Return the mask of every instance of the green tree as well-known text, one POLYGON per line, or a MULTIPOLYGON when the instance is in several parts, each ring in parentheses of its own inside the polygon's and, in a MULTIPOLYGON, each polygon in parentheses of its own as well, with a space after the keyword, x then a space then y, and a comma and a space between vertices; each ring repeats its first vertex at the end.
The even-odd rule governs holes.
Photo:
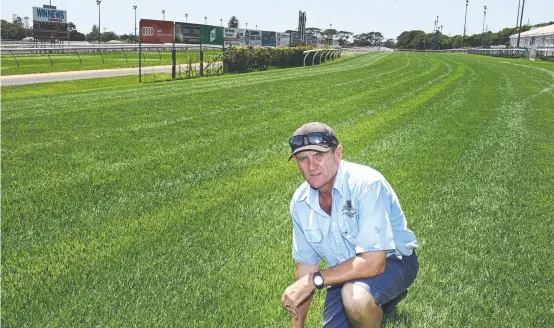
POLYGON ((390 48, 394 48, 396 43, 396 41, 394 39, 390 38, 386 40, 383 44, 384 47, 390 48))
POLYGON ((307 34, 312 34, 318 37, 322 37, 322 30, 318 28, 310 27, 305 29, 307 34))
POLYGON ((231 28, 238 28, 239 26, 239 20, 234 16, 233 16, 229 19, 228 23, 228 27, 231 28))

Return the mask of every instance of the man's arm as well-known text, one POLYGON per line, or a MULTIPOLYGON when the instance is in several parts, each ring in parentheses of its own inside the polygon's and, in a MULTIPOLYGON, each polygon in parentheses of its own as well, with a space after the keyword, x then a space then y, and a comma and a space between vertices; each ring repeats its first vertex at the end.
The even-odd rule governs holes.
MULTIPOLYGON (((311 303, 312 297, 312 293, 303 304, 298 307, 297 314, 293 315, 292 324, 292 328, 300 328, 304 327, 304 322, 305 322, 308 310, 311 303)), ((296 280, 300 280, 302 278, 307 275, 311 278, 312 277, 310 274, 320 269, 320 264, 309 266, 307 265, 297 264, 296 269, 296 280)))
POLYGON ((343 283, 354 279, 367 278, 379 275, 385 271, 386 265, 386 259, 387 251, 374 251, 370 252, 366 252, 358 254, 354 257, 334 267, 321 271, 325 286, 333 285, 343 283))

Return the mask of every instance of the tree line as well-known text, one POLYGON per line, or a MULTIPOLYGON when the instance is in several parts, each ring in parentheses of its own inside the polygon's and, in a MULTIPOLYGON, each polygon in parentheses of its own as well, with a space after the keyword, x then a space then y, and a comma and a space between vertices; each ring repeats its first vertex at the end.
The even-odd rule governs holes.
MULTIPOLYGON (((511 28, 505 28, 497 32, 488 31, 484 33, 480 33, 471 35, 466 35, 465 38, 461 35, 447 36, 438 31, 434 33, 426 33, 420 30, 404 31, 397 37, 395 47, 401 49, 427 50, 448 49, 467 47, 487 47, 491 45, 510 45, 510 36, 519 33, 516 27, 511 28)), ((554 20, 553 22, 522 26, 521 32, 527 31, 534 27, 540 27, 554 24, 554 20)))

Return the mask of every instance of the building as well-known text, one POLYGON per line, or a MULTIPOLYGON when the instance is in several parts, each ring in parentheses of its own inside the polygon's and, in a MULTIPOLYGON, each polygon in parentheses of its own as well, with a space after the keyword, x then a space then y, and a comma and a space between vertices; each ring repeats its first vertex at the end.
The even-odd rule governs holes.
MULTIPOLYGON (((528 31, 520 33, 520 42, 519 44, 520 48, 526 48, 535 47, 539 48, 554 47, 554 24, 546 26, 537 28, 533 28, 528 31)), ((517 45, 518 34, 510 35, 510 47, 516 47, 517 45)))

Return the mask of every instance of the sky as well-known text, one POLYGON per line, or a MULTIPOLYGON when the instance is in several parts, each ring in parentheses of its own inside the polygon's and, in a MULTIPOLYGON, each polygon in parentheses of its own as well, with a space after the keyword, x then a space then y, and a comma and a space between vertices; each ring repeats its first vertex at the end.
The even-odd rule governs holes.
MULTIPOLYGON (((137 5, 136 15, 137 21, 142 18, 163 20, 162 10, 165 10, 165 20, 184 22, 187 13, 189 23, 204 23, 205 16, 209 25, 220 25, 220 18, 225 26, 231 16, 236 16, 239 20, 241 29, 248 24, 248 28, 270 31, 283 31, 297 28, 299 10, 306 12, 307 20, 306 27, 328 28, 332 25, 333 29, 351 32, 355 34, 377 31, 382 33, 386 38, 395 38, 406 30, 422 30, 428 33, 433 31, 434 23, 439 15, 439 25, 443 25, 443 33, 447 35, 463 34, 465 7, 465 0, 360 0, 356 1, 300 0, 263 1, 243 0, 176 1, 164 0, 101 0, 101 30, 112 31, 118 34, 134 34, 134 14, 133 5, 137 5)), ((22 17, 29 16, 32 24, 33 7, 40 7, 44 4, 51 4, 62 10, 67 10, 68 21, 73 22, 79 31, 86 34, 91 31, 92 25, 98 23, 98 6, 95 0, 1 0, 1 18, 11 22, 13 13, 22 17)), ((519 0, 469 0, 467 15, 467 34, 481 33, 483 28, 484 6, 488 6, 485 24, 489 30, 495 32, 507 27, 515 27, 519 0)), ((536 24, 544 22, 554 21, 554 0, 526 0, 523 18, 524 23, 536 24)))

